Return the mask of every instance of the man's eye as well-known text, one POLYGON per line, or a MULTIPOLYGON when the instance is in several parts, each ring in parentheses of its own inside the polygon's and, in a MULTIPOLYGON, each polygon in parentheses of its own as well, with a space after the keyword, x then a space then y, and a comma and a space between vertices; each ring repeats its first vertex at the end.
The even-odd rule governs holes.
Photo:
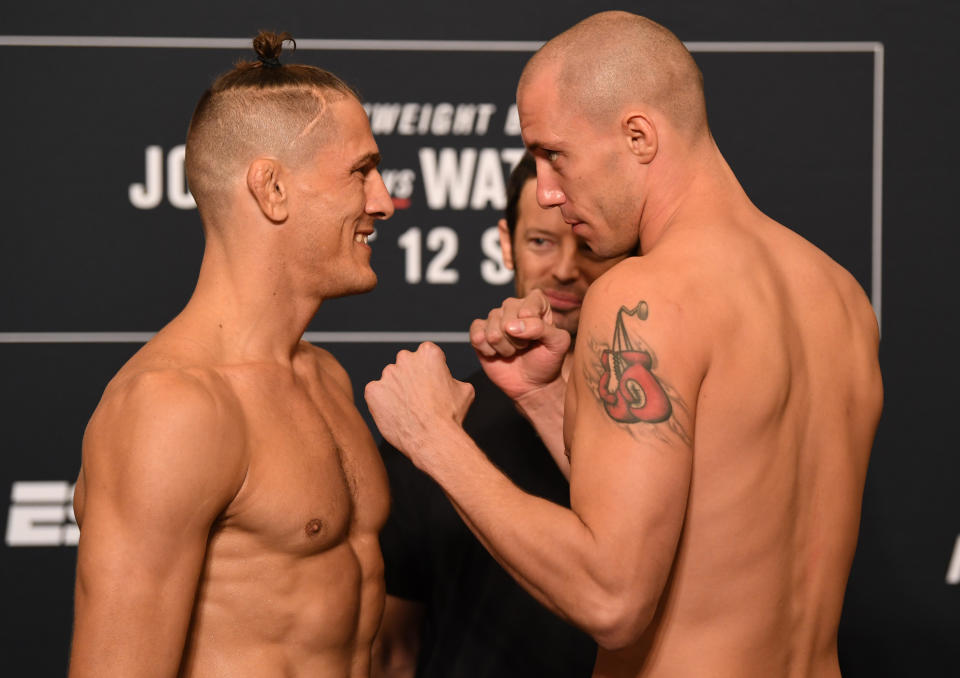
POLYGON ((546 157, 551 164, 555 163, 559 157, 559 153, 556 151, 546 151, 546 157))
POLYGON ((541 249, 546 248, 552 245, 552 241, 545 238, 537 237, 533 237, 528 240, 531 247, 535 249, 541 249))

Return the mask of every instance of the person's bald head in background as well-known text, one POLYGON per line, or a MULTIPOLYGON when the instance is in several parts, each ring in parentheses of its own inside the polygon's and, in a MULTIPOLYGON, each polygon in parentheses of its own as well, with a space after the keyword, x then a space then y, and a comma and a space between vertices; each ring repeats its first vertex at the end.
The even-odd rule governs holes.
POLYGON ((648 195, 669 182, 684 181, 684 164, 705 144, 712 145, 704 101, 702 73, 681 41, 668 29, 646 18, 625 12, 611 11, 591 16, 546 43, 529 61, 520 78, 517 94, 523 140, 537 159, 538 201, 543 207, 559 205, 565 219, 600 255, 609 256, 637 249, 636 232, 645 209, 658 207, 647 203, 648 195))

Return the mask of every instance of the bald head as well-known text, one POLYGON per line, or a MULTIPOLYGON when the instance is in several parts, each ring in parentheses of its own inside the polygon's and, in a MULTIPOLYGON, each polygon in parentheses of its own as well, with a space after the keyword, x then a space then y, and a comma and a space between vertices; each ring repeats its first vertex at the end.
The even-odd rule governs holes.
POLYGON ((688 51, 674 34, 664 27, 644 17, 620 11, 609 11, 591 16, 546 43, 528 62, 520 79, 519 90, 542 76, 555 78, 558 98, 597 123, 606 122, 619 115, 627 106, 644 105, 657 109, 680 132, 695 138, 708 132, 701 72, 688 51))
POLYGON ((336 122, 330 111, 330 104, 349 96, 357 98, 355 92, 332 73, 308 65, 280 65, 279 60, 283 42, 290 40, 289 35, 261 32, 254 40, 258 61, 241 62, 232 70, 220 76, 201 98, 193 115, 187 137, 186 168, 188 183, 205 220, 227 205, 232 190, 244 179, 247 168, 257 157, 272 156, 289 166, 297 166, 314 153, 334 133, 336 122))

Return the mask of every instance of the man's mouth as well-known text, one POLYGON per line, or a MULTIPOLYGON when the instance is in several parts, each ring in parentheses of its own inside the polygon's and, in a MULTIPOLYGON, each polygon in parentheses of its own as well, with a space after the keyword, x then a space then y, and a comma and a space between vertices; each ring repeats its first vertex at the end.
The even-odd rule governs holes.
POLYGON ((368 234, 364 233, 356 233, 354 238, 355 242, 360 243, 366 245, 368 238, 368 234))
POLYGON ((542 290, 547 298, 550 305, 553 310, 563 312, 579 308, 582 303, 582 296, 578 294, 549 289, 542 290))
POLYGON ((562 219, 567 225, 574 226, 582 222, 576 216, 567 214, 561 206, 560 210, 562 219))

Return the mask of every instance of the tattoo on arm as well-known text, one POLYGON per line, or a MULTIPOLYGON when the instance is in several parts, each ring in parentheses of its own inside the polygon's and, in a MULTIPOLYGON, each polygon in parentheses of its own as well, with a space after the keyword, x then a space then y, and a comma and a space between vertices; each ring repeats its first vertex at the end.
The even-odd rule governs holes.
POLYGON ((628 426, 633 437, 651 431, 661 439, 666 439, 665 431, 652 425, 664 423, 667 429, 677 435, 687 444, 691 444, 690 438, 676 416, 682 413, 688 421, 688 408, 675 389, 656 375, 657 359, 651 348, 639 336, 632 340, 624 319, 625 315, 644 322, 649 314, 648 304, 641 300, 633 310, 623 306, 618 311, 611 345, 591 340, 591 353, 598 356, 591 369, 587 369, 586 377, 592 391, 611 419, 623 425, 648 424, 642 427, 628 426))

